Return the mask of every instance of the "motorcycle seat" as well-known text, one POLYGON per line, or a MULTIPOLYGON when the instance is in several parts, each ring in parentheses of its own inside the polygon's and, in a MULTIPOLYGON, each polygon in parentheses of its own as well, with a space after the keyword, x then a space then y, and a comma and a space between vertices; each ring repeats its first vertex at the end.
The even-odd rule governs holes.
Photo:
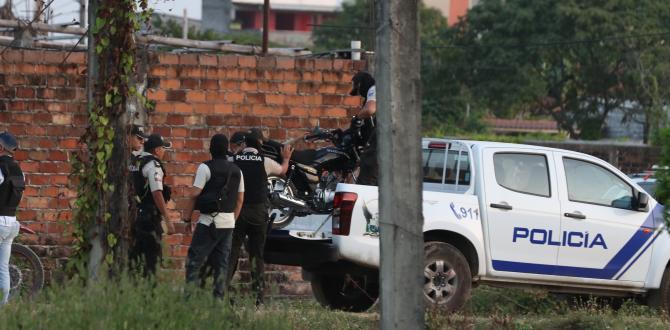
POLYGON ((313 175, 318 175, 318 170, 313 167, 306 165, 298 163, 296 163, 296 166, 306 173, 313 175))

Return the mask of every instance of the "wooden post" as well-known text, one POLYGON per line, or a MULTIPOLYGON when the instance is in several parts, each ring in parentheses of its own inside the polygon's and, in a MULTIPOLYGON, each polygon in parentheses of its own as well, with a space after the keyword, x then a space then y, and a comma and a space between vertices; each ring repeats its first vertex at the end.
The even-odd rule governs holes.
POLYGON ((182 39, 188 39, 188 28, 189 30, 188 23, 188 19, 187 10, 185 7, 183 10, 183 24, 182 35, 182 39))
POLYGON ((423 225, 422 207, 421 138, 420 55, 418 1, 410 0, 387 0, 378 2, 376 49, 376 77, 378 132, 378 145, 380 205, 381 265, 380 269, 381 289, 381 329, 424 329, 423 271, 424 249, 422 229, 423 225))
POLYGON ((263 55, 267 55, 268 49, 269 29, 270 1, 268 0, 264 0, 263 13, 263 20, 262 43, 262 53, 263 55))

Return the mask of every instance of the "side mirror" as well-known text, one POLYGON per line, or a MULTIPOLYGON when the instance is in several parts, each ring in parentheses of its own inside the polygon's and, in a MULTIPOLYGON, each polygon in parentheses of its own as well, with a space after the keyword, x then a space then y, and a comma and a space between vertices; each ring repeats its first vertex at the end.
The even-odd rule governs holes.
POLYGON ((635 209, 639 211, 643 211, 644 212, 648 211, 649 196, 645 193, 639 191, 635 193, 637 194, 636 198, 636 205, 635 209))

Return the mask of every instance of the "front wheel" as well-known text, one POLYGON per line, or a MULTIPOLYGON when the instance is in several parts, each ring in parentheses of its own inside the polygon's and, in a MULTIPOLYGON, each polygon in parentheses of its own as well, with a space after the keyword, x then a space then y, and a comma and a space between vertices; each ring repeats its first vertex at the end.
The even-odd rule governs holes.
POLYGON ((379 282, 377 276, 365 275, 337 274, 313 274, 311 278, 311 285, 313 293, 317 301, 324 307, 352 312, 362 312, 366 311, 372 307, 378 299, 379 295, 379 282))
POLYGON ((28 247, 20 244, 12 244, 11 251, 11 255, 9 268, 10 276, 10 299, 15 299, 18 297, 32 297, 42 289, 44 282, 44 268, 38 256, 28 247))
POLYGON ((424 298, 428 307, 432 306, 449 312, 459 310, 470 296, 472 284, 472 278, 470 269, 466 259, 460 251, 450 244, 442 242, 426 242, 424 246, 425 259, 424 264, 424 298))

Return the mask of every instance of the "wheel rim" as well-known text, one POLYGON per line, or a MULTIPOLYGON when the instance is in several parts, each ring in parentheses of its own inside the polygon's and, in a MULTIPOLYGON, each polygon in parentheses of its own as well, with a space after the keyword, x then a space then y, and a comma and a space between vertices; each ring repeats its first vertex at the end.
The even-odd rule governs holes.
POLYGON ((441 305, 447 303, 454 295, 458 287, 458 276, 451 264, 443 260, 437 260, 427 265, 424 269, 424 294, 428 300, 435 304, 441 305))
MULTIPOLYGON (((268 212, 269 219, 272 219, 273 227, 281 227, 292 218, 293 208, 271 208, 268 212)), ((269 177, 268 180, 268 191, 272 193, 276 191, 283 191, 283 193, 291 197, 294 197, 294 193, 291 186, 285 186, 285 180, 277 177, 269 177)))
POLYGON ((10 290, 10 297, 13 298, 32 295, 34 290, 33 285, 35 276, 33 266, 29 259, 22 255, 13 253, 11 256, 11 263, 9 268, 11 285, 10 290))

